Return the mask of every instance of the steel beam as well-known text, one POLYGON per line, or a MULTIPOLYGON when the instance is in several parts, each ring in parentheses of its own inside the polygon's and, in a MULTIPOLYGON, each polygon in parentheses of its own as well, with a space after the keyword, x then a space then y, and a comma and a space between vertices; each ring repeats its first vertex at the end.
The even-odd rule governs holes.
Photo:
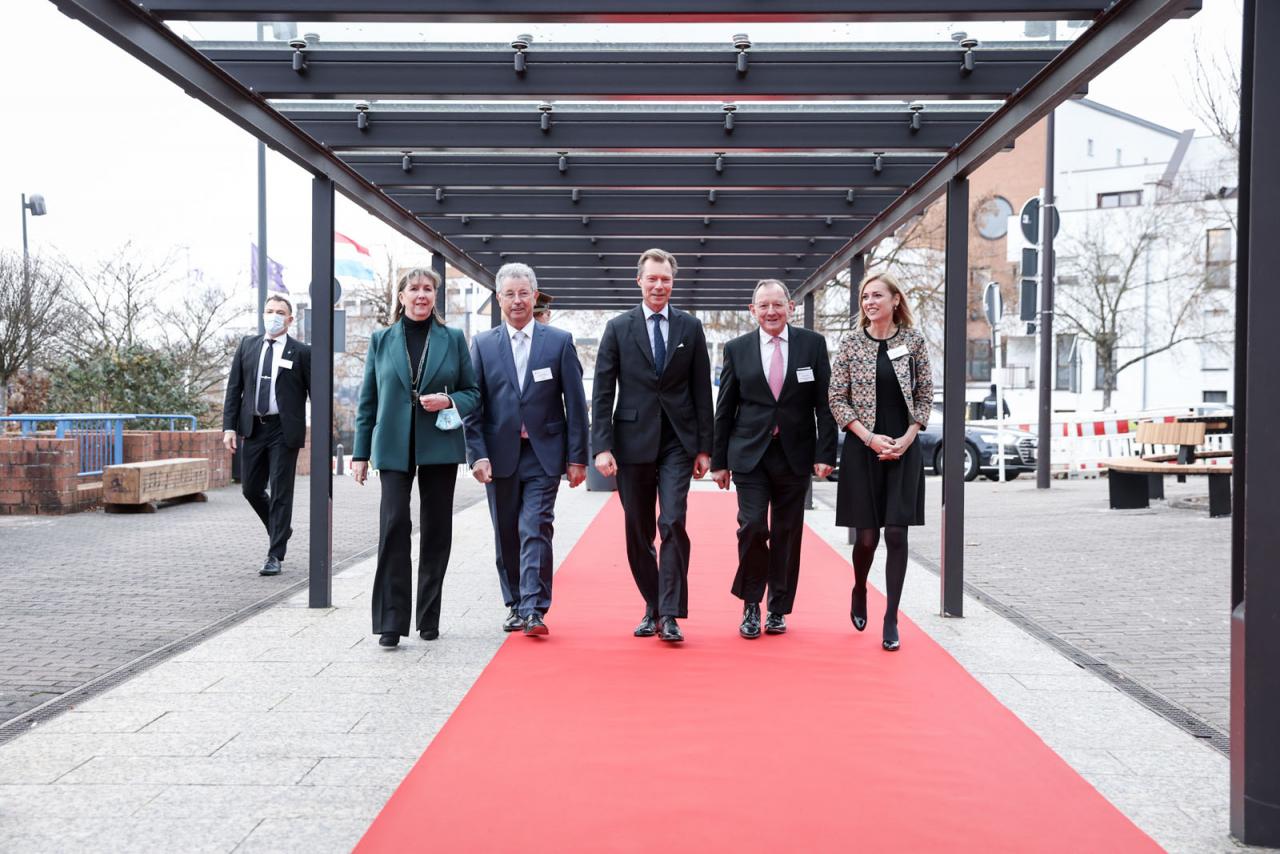
MULTIPOLYGON (((1274 676, 1280 653, 1280 528, 1275 523, 1275 508, 1280 505, 1280 459, 1256 442, 1251 452, 1236 460, 1235 477, 1243 482, 1237 493, 1243 500, 1233 510, 1243 518, 1238 530, 1233 528, 1233 562, 1240 560, 1243 599, 1232 612, 1231 767, 1231 832, 1241 843, 1280 848, 1280 682, 1274 676)), ((1247 216, 1241 216, 1242 242, 1248 257, 1241 257, 1244 312, 1238 314, 1237 331, 1245 343, 1235 370, 1242 375, 1243 399, 1236 400, 1236 436, 1267 437, 1280 417, 1280 398, 1275 393, 1275 366, 1280 358, 1280 340, 1268 322, 1280 308, 1280 295, 1270 283, 1270 274, 1280 262, 1280 242, 1267 238, 1270 224, 1280 217, 1280 164, 1273 154, 1280 141, 1280 98, 1274 83, 1280 73, 1280 56, 1272 49, 1280 35, 1280 4, 1250 0, 1245 4, 1243 97, 1250 99, 1242 120, 1242 178, 1247 180, 1247 216), (1264 239, 1253 239, 1257 227, 1264 239)))
POLYGON ((479 6, 472 0, 305 0, 148 0, 148 9, 165 18, 182 20, 379 21, 431 22, 438 21, 558 21, 616 23, 621 21, 667 23, 674 21, 881 21, 1093 19, 1109 5, 1109 0, 803 0, 767 7, 752 0, 637 0, 614 4, 592 0, 488 0, 479 6))
POLYGON ((260 97, 233 80, 151 14, 138 5, 117 0, 52 0, 62 13, 82 23, 256 137, 269 143, 273 149, 314 175, 324 175, 333 181, 336 189, 416 243, 447 255, 459 270, 480 282, 491 284, 489 274, 457 248, 397 206, 325 148, 284 119, 260 97))
MULTIPOLYGON (((637 253, 605 253, 560 254, 539 251, 521 253, 503 252, 499 253, 475 252, 472 256, 490 268, 508 261, 523 261, 533 263, 526 259, 533 258, 537 263, 537 270, 579 270, 600 271, 617 268, 634 270, 637 258, 637 253)), ((781 269, 783 265, 815 265, 826 256, 808 255, 804 262, 795 262, 791 256, 784 254, 720 255, 682 253, 676 255, 680 271, 725 269, 740 270, 781 269)))
POLYGON ((419 190, 388 191, 391 199, 417 216, 472 216, 497 213, 515 216, 728 216, 792 216, 860 218, 864 223, 895 201, 899 195, 881 190, 850 194, 842 190, 796 191, 686 191, 612 190, 597 189, 500 191, 446 189, 437 193, 419 190))
POLYGON ((852 322, 856 320, 860 310, 860 301, 859 286, 865 274, 865 257, 860 254, 854 256, 849 263, 849 280, 848 284, 849 300, 849 317, 852 322))
POLYGON ((445 256, 434 252, 431 259, 431 266, 441 282, 440 291, 437 295, 437 311, 441 317, 447 319, 447 290, 446 271, 447 265, 445 256))
POLYGON ((195 44, 201 51, 237 80, 265 97, 297 99, 588 99, 665 99, 708 98, 716 100, 787 98, 855 100, 860 99, 1004 100, 1054 57, 1060 48, 1031 43, 979 46, 973 50, 974 71, 964 73, 965 50, 952 42, 863 47, 852 43, 840 50, 763 48, 750 51, 748 74, 737 71, 737 52, 727 43, 698 50, 665 50, 629 45, 607 49, 565 44, 548 49, 535 45, 524 53, 525 71, 513 72, 513 51, 510 47, 420 46, 319 45, 305 49, 306 73, 294 71, 291 48, 285 43, 195 44))
POLYGON ((1190 4, 1183 0, 1117 0, 1045 69, 1011 97, 932 170, 809 278, 802 290, 818 287, 850 262, 854 255, 864 253, 941 195, 954 178, 968 175, 1007 143, 1032 126, 1071 94, 1171 18, 1188 9, 1199 9, 1199 3, 1190 4))
POLYGON ((646 239, 688 237, 713 241, 718 238, 751 237, 776 239, 793 238, 813 239, 816 244, 825 240, 841 241, 829 249, 834 251, 866 222, 849 218, 781 218, 777 217, 741 218, 711 216, 678 218, 600 217, 473 217, 424 217, 423 222, 447 235, 460 246, 473 246, 465 242, 469 238, 490 237, 496 239, 519 237, 578 238, 638 237, 646 239))
POLYGON ((944 312, 943 425, 942 544, 940 569, 941 611, 943 616, 963 617, 964 571, 964 530, 965 380, 967 348, 969 187, 967 178, 957 177, 949 183, 946 199, 946 239, 944 312))
POLYGON ((523 236, 504 238, 467 237, 459 235, 454 238, 456 242, 470 250, 503 253, 515 260, 521 256, 540 255, 544 253, 600 253, 630 255, 633 259, 648 248, 659 246, 681 257, 701 253, 778 253, 790 256, 797 265, 810 259, 814 253, 824 257, 843 243, 840 239, 792 238, 779 239, 718 237, 704 238, 676 238, 651 236, 629 237, 602 237, 591 243, 592 238, 550 238, 523 236))
POLYGON ((866 155, 757 155, 739 154, 688 156, 566 155, 561 169, 560 154, 520 155, 412 153, 406 168, 403 154, 347 154, 342 159, 366 180, 382 188, 415 187, 571 188, 578 187, 643 188, 695 188, 792 189, 838 188, 842 189, 905 188, 919 179, 939 160, 937 156, 885 156, 877 172, 874 156, 866 155))
POLYGON ((333 333, 334 329, 334 182, 326 176, 315 176, 312 182, 312 273, 310 291, 312 298, 310 400, 311 404, 310 457, 309 608, 327 608, 332 606, 332 480, 334 377, 333 333))
POLYGON ((443 110, 374 108, 367 111, 367 127, 359 128, 355 109, 281 109, 281 114, 312 138, 337 151, 357 151, 362 149, 431 150, 455 148, 509 151, 536 149, 552 151, 595 150, 626 150, 785 151, 789 149, 844 151, 946 151, 968 137, 991 112, 983 109, 938 109, 930 112, 917 132, 911 129, 909 111, 904 107, 850 108, 842 111, 757 109, 747 106, 735 113, 733 130, 725 130, 725 114, 717 109, 608 111, 558 109, 551 114, 547 131, 541 130, 541 115, 533 106, 523 109, 443 110))

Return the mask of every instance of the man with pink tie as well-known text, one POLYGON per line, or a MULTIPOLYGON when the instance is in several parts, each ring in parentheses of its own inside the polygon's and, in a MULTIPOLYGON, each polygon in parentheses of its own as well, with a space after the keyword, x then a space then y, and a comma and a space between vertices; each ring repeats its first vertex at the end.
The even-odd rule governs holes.
POLYGON ((731 480, 737 483, 739 563, 731 592, 745 603, 739 635, 752 640, 761 634, 761 602, 768 587, 768 613, 764 630, 768 635, 786 632, 786 615, 792 611, 798 578, 806 493, 811 475, 826 477, 836 462, 837 430, 826 400, 830 375, 827 345, 822 335, 788 324, 794 305, 783 282, 765 279, 756 285, 750 310, 760 328, 729 342, 725 347, 714 425, 712 476, 721 489, 728 489, 731 480))

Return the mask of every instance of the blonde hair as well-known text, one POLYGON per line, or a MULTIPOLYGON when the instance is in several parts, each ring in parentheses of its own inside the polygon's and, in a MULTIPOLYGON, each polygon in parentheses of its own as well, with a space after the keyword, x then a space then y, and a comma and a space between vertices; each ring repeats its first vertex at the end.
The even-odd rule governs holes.
POLYGON ((404 314, 404 308, 399 298, 412 279, 425 278, 431 281, 433 285, 433 289, 436 293, 436 303, 431 315, 438 321, 442 320, 438 309, 442 286, 441 277, 432 269, 419 267, 410 269, 402 275, 397 284, 395 302, 393 309, 392 323, 398 322, 404 314))
POLYGON ((658 262, 665 262, 670 265, 673 276, 678 272, 678 263, 674 255, 660 248, 651 248, 643 252, 640 256, 637 262, 637 278, 642 277, 645 261, 652 260, 658 262))
POLYGON ((887 286, 892 294, 899 296, 899 302, 893 313, 893 322, 901 328, 911 328, 914 324, 914 319, 905 295, 895 277, 888 273, 872 273, 863 278, 858 288, 858 309, 856 327, 865 329, 870 325, 870 321, 863 313, 861 305, 864 291, 869 284, 876 281, 881 282, 887 286))

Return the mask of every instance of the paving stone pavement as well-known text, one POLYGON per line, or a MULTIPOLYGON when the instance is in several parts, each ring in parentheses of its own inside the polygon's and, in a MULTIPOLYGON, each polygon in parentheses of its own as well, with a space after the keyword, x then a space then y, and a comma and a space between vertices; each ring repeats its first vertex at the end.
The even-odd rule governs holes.
MULTIPOLYGON (((965 581, 1054 634, 1226 733, 1229 729, 1230 519, 1209 519, 1206 509, 1176 509, 1178 499, 1208 494, 1202 478, 1182 484, 1166 478, 1167 501, 1156 501, 1149 510, 1109 510, 1106 479, 1054 480, 1049 490, 1037 490, 1033 476, 1002 484, 980 479, 965 486, 965 581)), ((937 568, 941 543, 941 479, 926 478, 927 526, 910 532, 912 556, 937 568)), ((814 494, 821 503, 834 507, 834 484, 820 484, 814 494)))
MULTIPOLYGON (((283 574, 272 578, 257 575, 268 546, 265 532, 236 485, 208 492, 209 502, 173 505, 153 514, 108 515, 100 511, 57 517, 0 517, 0 709, 0 724, 136 659, 199 630, 305 578, 309 552, 309 477, 298 477, 295 488, 294 527, 283 574)), ((379 488, 375 477, 364 488, 347 477, 334 479, 333 548, 335 563, 377 547, 379 488)), ((483 487, 460 471, 455 494, 455 511, 483 499, 483 487)))

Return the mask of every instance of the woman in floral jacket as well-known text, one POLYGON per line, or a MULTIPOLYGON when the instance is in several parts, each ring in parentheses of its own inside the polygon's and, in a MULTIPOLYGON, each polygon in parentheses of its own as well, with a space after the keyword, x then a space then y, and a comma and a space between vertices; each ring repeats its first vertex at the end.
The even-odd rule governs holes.
POLYGON ((856 581, 852 591, 851 618, 856 630, 863 631, 867 623, 867 580, 882 527, 887 548, 886 579, 887 604, 881 642, 885 650, 896 651, 900 646, 897 617, 907 566, 907 527, 924 524, 924 480, 922 455, 914 439, 926 427, 932 406, 931 369, 923 336, 913 326, 913 316, 898 283, 888 273, 868 276, 859 287, 859 312, 854 330, 845 335, 832 362, 829 404, 836 423, 853 436, 843 443, 837 498, 836 525, 857 529, 853 557, 856 581))

